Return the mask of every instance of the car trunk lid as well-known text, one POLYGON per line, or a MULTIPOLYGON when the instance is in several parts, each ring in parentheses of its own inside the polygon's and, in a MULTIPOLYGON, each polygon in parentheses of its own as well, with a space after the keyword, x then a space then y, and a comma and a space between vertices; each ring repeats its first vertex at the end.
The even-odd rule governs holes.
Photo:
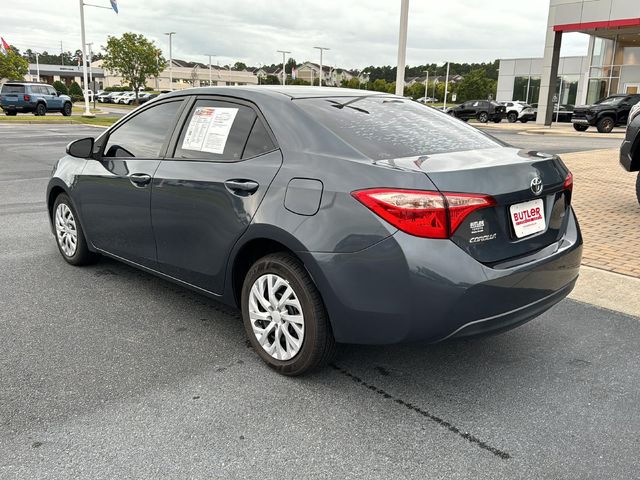
POLYGON ((443 193, 467 193, 489 195, 496 201, 495 205, 477 210, 468 215, 451 236, 451 240, 479 261, 488 264, 497 263, 520 256, 524 256, 548 246, 560 240, 566 229, 571 193, 565 182, 571 173, 557 156, 511 148, 491 148, 481 150, 456 152, 385 161, 395 168, 410 169, 425 173, 436 187, 443 193))

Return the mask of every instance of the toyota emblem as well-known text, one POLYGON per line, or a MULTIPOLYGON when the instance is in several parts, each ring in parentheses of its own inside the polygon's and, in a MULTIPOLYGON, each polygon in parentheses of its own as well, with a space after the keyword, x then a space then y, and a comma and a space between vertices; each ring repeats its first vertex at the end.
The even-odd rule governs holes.
POLYGON ((540 195, 542 192, 543 188, 543 184, 542 179, 538 176, 537 176, 532 179, 530 186, 531 190, 534 195, 540 195))

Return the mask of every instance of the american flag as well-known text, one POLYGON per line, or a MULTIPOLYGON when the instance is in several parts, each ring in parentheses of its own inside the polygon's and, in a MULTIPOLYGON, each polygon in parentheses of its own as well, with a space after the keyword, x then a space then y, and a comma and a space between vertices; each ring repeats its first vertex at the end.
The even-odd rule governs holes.
POLYGON ((5 38, 0 37, 0 53, 7 55, 10 50, 10 46, 8 45, 4 39, 5 38))
POLYGON ((111 5, 114 11, 118 14, 118 9, 117 0, 110 0, 111 5))

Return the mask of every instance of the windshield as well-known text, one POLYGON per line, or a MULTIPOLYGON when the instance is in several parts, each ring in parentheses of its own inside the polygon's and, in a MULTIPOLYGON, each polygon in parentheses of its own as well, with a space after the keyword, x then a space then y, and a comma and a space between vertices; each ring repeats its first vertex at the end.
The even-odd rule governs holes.
POLYGON ((600 100, 595 104, 608 105, 615 105, 620 103, 625 97, 609 97, 600 100))
POLYGON ((377 160, 417 156, 460 151, 498 147, 500 144, 473 128, 456 119, 416 102, 385 96, 372 96, 372 97, 300 99, 296 101, 303 109, 347 143, 368 157, 377 160))
POLYGON ((1 94, 14 93, 24 93, 26 88, 22 85, 14 85, 6 84, 2 86, 1 94))

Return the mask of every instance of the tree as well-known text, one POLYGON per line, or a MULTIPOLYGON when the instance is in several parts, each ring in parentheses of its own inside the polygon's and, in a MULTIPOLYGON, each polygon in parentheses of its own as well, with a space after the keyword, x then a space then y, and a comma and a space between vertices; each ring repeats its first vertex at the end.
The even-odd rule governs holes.
POLYGON ((82 89, 78 83, 74 81, 71 85, 69 89, 69 96, 71 97, 72 101, 79 101, 82 97, 83 99, 83 93, 82 89))
POLYGON ((245 63, 238 61, 232 66, 233 70, 241 71, 246 70, 247 66, 245 63))
POLYGON ((68 90, 65 84, 60 81, 54 81, 53 86, 57 93, 63 95, 68 95, 68 90))
POLYGON ((277 85, 281 83, 281 81, 279 77, 275 75, 268 75, 260 81, 264 85, 277 85))
POLYGON ((5 78, 12 80, 23 80, 24 76, 28 73, 29 67, 28 61, 22 57, 14 50, 10 49, 6 54, 0 54, 0 79, 5 78))
POLYGON ((166 67, 167 63, 161 54, 161 50, 151 41, 142 35, 128 32, 123 34, 120 38, 109 36, 105 50, 103 68, 116 73, 123 78, 124 82, 128 84, 135 93, 137 104, 139 89, 145 86, 146 80, 151 77, 158 77, 161 71, 166 67))
POLYGON ((286 61, 285 66, 285 71, 287 74, 291 74, 292 70, 292 68, 296 68, 297 67, 297 63, 295 59, 291 57, 286 61))
POLYGON ((470 71, 457 86, 457 93, 459 97, 459 101, 464 101, 478 99, 487 99, 491 95, 495 95, 496 85, 496 81, 487 77, 485 69, 477 69, 470 71))

